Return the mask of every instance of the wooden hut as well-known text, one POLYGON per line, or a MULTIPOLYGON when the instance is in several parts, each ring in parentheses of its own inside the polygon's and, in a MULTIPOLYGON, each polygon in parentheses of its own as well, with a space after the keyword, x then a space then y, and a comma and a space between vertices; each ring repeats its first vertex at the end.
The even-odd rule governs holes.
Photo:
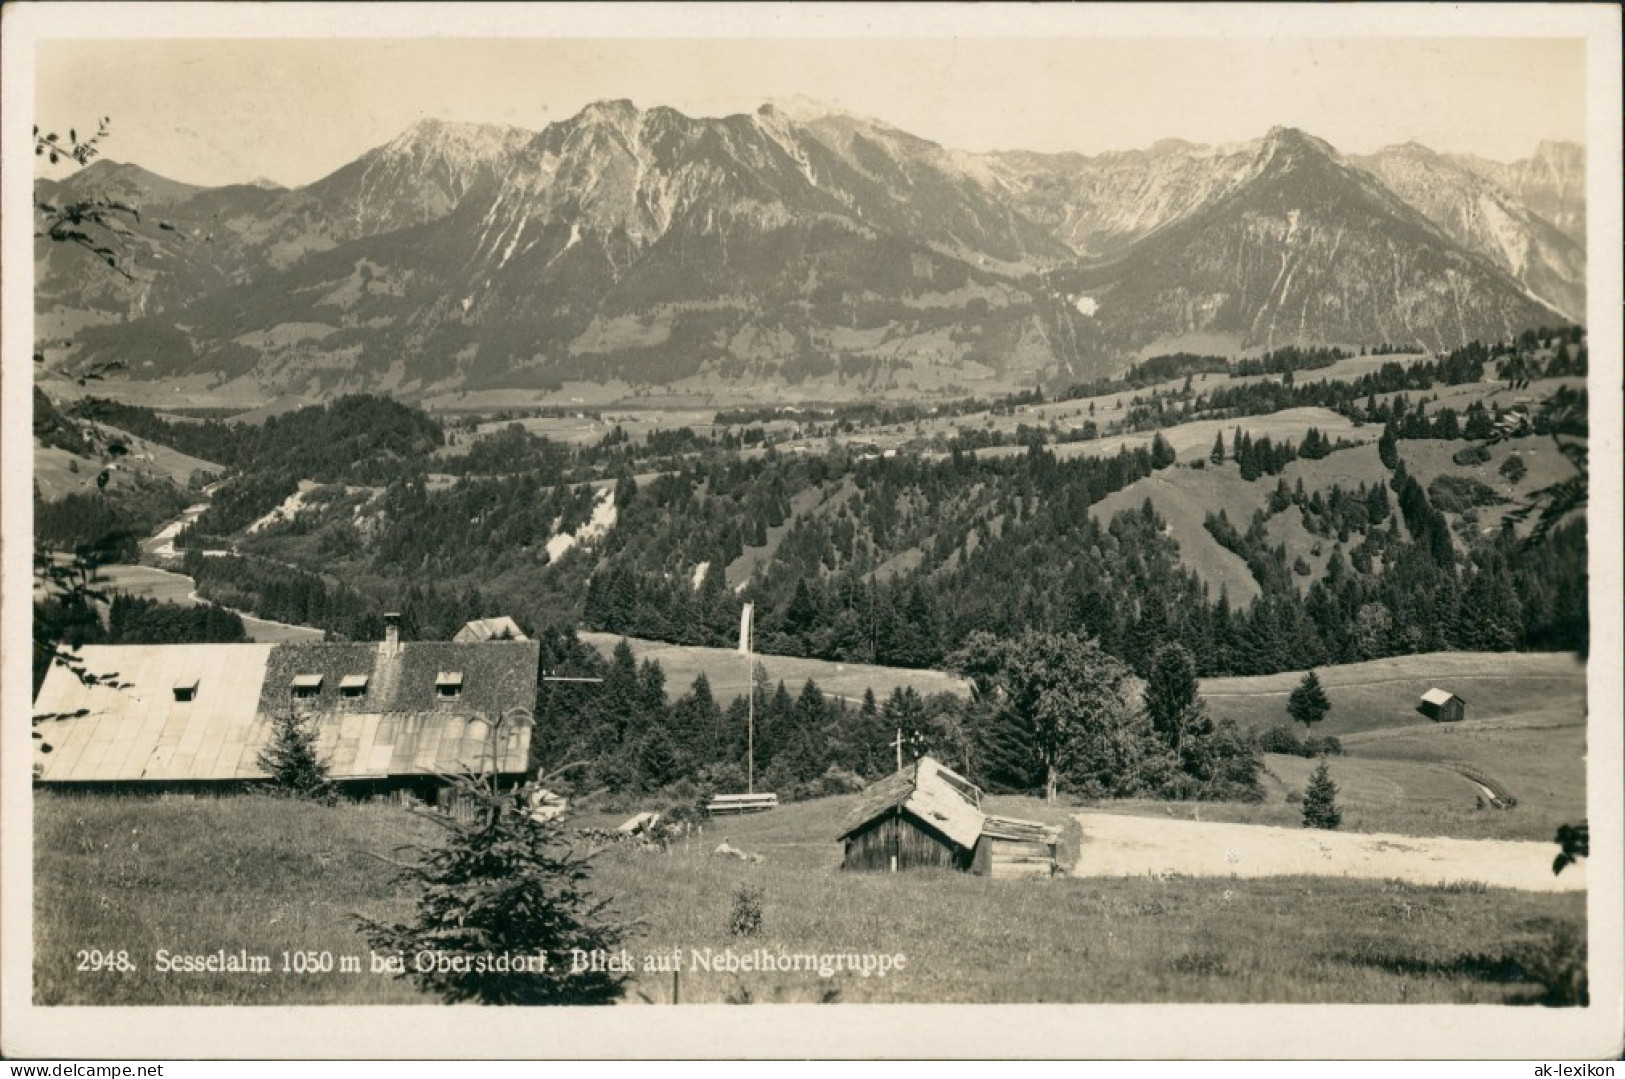
POLYGON ((841 838, 844 844, 843 868, 851 870, 892 871, 922 867, 952 868, 990 876, 1048 875, 1053 871, 1058 832, 1041 823, 985 814, 982 808, 983 793, 979 787, 927 756, 871 786, 848 817, 841 838))
POLYGON ((970 869, 984 820, 980 807, 982 792, 974 785, 927 756, 871 786, 848 817, 841 837, 844 847, 843 869, 890 871, 923 867, 970 869))
POLYGON ((1438 688, 1430 688, 1420 699, 1417 709, 1420 713, 1437 722, 1460 722, 1465 716, 1465 700, 1454 693, 1438 688))

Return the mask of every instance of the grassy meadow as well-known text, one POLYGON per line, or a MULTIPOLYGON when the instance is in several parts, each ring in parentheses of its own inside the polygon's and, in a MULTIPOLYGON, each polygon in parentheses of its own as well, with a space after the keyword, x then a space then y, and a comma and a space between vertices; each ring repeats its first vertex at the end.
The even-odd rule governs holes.
MULTIPOLYGON (((1442 652, 1397 657, 1316 669, 1332 708, 1313 733, 1345 738, 1358 733, 1408 727, 1442 730, 1455 726, 1470 731, 1478 720, 1546 716, 1584 727, 1586 711, 1585 666, 1569 653, 1484 653, 1442 652), (1457 694, 1467 701, 1466 721, 1459 725, 1436 724, 1415 710, 1421 694, 1435 686, 1457 694)), ((1200 690, 1214 716, 1231 719, 1244 728, 1263 730, 1276 725, 1291 725, 1286 700, 1303 676, 1303 671, 1267 675, 1203 679, 1200 690)))
MULTIPOLYGON (((793 694, 810 678, 828 695, 841 697, 852 703, 861 702, 865 689, 871 689, 882 702, 896 687, 911 687, 924 696, 944 692, 966 695, 968 687, 962 679, 934 670, 898 668, 757 653, 750 662, 733 649, 680 645, 634 638, 626 638, 638 662, 655 659, 665 672, 668 696, 674 699, 686 693, 699 673, 705 673, 714 696, 723 703, 748 692, 751 664, 761 663, 771 683, 782 681, 793 694)), ((581 630, 576 634, 582 642, 595 647, 608 659, 623 635, 581 630)))
MULTIPOLYGON (((884 979, 853 974, 684 972, 677 987, 683 1002, 1535 1002, 1544 994, 1535 976, 1561 923, 1584 924, 1584 894, 1542 894, 1323 878, 990 880, 955 873, 845 874, 836 836, 852 798, 795 804, 767 814, 721 821, 663 854, 618 847, 598 854, 592 886, 637 927, 628 948, 635 958, 696 949, 901 954, 907 966, 884 979), (761 890, 762 930, 754 938, 729 935, 734 895, 746 884, 761 890), (723 839, 764 857, 760 864, 715 857, 708 852, 723 839)), ((36 1001, 41 1004, 200 1004, 431 1003, 407 983, 368 970, 368 949, 349 916, 406 917, 413 903, 386 862, 403 843, 431 840, 439 830, 400 808, 365 804, 329 808, 256 796, 190 800, 39 794, 36 799, 36 1001), (241 949, 273 957, 269 975, 159 973, 152 966, 157 949, 194 955, 241 949), (314 950, 361 957, 361 973, 281 974, 281 951, 314 950), (74 952, 86 948, 126 950, 139 969, 129 973, 77 972, 74 952)), ((627 1003, 671 1001, 673 975, 649 972, 628 986, 627 1003)), ((1021 798, 1000 798, 997 811, 1060 821, 1066 811, 1021 798)))

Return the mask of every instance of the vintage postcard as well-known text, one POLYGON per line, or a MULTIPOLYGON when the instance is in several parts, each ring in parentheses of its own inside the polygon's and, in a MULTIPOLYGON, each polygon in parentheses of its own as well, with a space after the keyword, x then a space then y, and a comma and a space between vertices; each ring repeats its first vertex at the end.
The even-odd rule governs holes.
POLYGON ((1620 11, 1607 5, 273 5, 8 5, 4 13, 4 436, 3 1051, 10 1057, 1612 1057, 1621 1051, 1620 11))

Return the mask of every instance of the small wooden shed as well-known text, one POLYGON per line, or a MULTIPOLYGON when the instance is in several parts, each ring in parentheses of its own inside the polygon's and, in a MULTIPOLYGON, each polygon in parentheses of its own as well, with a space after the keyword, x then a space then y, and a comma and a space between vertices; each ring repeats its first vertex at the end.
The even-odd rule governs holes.
POLYGON ((981 790, 927 756, 871 786, 849 816, 841 837, 845 847, 843 869, 887 871, 925 867, 970 869, 984 819, 980 810, 981 790))
POLYGON ((1466 701, 1454 693, 1438 688, 1430 688, 1420 699, 1417 709, 1420 713, 1437 722, 1456 722, 1464 719, 1466 701))
POLYGON ((972 872, 997 878, 1017 876, 1050 876, 1056 872, 1059 835, 1057 830, 1041 823, 1014 818, 989 815, 985 817, 982 834, 978 840, 973 859, 972 872))
POLYGON ((843 868, 851 870, 894 871, 923 867, 952 868, 989 876, 1050 875, 1054 869, 1058 831, 1041 823, 985 814, 982 808, 983 793, 979 787, 927 756, 871 786, 848 817, 841 838, 844 844, 843 868))

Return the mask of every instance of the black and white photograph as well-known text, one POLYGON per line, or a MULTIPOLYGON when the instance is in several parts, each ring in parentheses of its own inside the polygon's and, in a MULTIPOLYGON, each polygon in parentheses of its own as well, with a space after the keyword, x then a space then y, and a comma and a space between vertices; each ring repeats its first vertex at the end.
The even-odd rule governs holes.
POLYGON ((8 5, 4 137, 4 1048, 7 1056, 894 1056, 1617 1057, 1622 1049, 1619 9, 1603 5, 1034 5, 130 5, 8 5), (558 1040, 507 1044, 515 1019, 558 1040))

